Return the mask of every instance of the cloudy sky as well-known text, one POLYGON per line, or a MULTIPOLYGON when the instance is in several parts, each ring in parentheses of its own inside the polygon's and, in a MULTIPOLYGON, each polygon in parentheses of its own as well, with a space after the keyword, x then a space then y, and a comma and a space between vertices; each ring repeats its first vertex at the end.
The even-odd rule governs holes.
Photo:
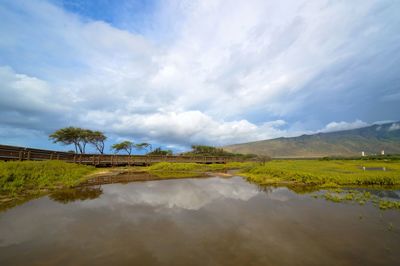
POLYGON ((399 120, 400 102, 400 1, 371 0, 335 1, 284 0, 280 1, 254 0, 173 0, 169 1, 131 0, 0 0, 0 143, 6 144, 58 149, 68 149, 48 141, 48 134, 56 129, 67 126, 78 126, 104 131, 109 137, 109 144, 119 140, 130 139, 136 142, 146 141, 176 150, 184 149, 191 144, 219 145, 323 131, 332 131, 363 126, 379 121, 399 120))

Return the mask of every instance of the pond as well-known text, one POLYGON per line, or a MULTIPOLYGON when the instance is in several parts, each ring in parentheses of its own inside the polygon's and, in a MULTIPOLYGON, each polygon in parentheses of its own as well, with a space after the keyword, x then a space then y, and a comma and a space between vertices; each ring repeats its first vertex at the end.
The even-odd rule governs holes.
MULTIPOLYGON (((90 186, 61 192, 33 200, 0 213, 0 265, 289 265, 397 265, 400 261, 400 213, 397 209, 383 211, 369 204, 362 206, 350 203, 336 203, 313 197, 308 194, 298 194, 284 187, 272 188, 261 188, 238 177, 227 178, 212 177, 136 182, 90 186)), ((383 194, 387 197, 399 195, 398 191, 383 194)))

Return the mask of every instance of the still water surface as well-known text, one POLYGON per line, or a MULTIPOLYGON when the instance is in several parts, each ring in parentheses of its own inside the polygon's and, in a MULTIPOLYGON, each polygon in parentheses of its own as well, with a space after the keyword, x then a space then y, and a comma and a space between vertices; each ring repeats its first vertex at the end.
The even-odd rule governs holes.
POLYGON ((138 182, 89 187, 37 199, 0 213, 0 265, 400 265, 400 212, 396 210, 382 211, 371 205, 361 206, 354 204, 333 203, 307 195, 297 194, 285 188, 272 188, 262 189, 245 181, 241 177, 225 178, 214 177, 138 182))

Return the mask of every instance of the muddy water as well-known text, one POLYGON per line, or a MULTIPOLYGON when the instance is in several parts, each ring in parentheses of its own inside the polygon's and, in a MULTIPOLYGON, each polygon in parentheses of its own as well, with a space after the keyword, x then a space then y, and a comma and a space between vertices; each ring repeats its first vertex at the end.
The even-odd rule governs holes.
POLYGON ((0 213, 0 265, 400 265, 400 212, 396 210, 382 211, 370 205, 362 206, 351 204, 334 203, 312 197, 308 194, 297 194, 285 188, 268 188, 264 190, 237 177, 228 178, 181 179, 158 181, 135 182, 124 184, 112 184, 71 190, 34 200, 0 213))

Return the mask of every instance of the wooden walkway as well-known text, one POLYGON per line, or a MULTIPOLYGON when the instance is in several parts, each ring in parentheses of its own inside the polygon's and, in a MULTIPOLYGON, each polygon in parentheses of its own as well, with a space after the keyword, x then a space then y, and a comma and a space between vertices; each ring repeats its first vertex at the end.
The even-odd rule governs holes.
POLYGON ((133 166, 148 165, 159 162, 185 162, 210 164, 213 163, 226 163, 230 161, 241 161, 237 158, 229 157, 205 156, 194 156, 150 155, 116 155, 106 154, 102 155, 96 154, 79 154, 48 150, 36 149, 4 145, 0 145, 0 160, 7 161, 16 161, 33 160, 37 161, 50 160, 59 160, 67 162, 106 167, 113 166, 133 166))

